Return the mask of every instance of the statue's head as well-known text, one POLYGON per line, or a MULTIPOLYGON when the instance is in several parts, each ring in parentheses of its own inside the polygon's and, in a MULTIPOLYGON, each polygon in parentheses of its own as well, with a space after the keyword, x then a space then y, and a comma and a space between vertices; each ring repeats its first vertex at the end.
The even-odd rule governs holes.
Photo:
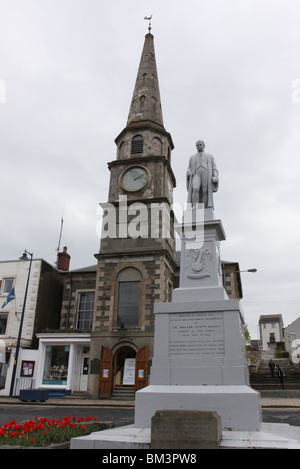
POLYGON ((202 140, 198 140, 196 143, 196 147, 198 151, 203 151, 205 147, 205 142, 202 140))

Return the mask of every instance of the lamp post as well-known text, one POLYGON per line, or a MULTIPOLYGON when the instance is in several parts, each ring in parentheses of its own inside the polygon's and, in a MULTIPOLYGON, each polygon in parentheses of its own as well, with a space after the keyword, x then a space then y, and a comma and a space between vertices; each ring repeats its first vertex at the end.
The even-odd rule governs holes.
POLYGON ((14 386, 15 382, 16 373, 18 358, 20 347, 22 331, 23 324, 27 297, 29 282, 32 263, 33 258, 33 254, 25 250, 23 254, 19 259, 19 260, 24 261, 30 261, 29 266, 26 286, 23 304, 21 316, 19 329, 16 349, 13 367, 12 377, 11 382, 9 398, 13 397, 14 386), (26 256, 29 255, 30 259, 26 256))
MULTIPOLYGON (((243 270, 235 270, 230 272, 235 274, 238 273, 248 272, 253 273, 257 272, 257 269, 255 268, 249 268, 251 269, 243 270)), ((223 286, 226 291, 226 276, 225 265, 227 264, 222 264, 223 278, 223 286)))
POLYGON ((250 272, 254 273, 258 271, 257 270, 256 268, 252 268, 250 269, 238 271, 234 271, 237 273, 246 272, 250 272))

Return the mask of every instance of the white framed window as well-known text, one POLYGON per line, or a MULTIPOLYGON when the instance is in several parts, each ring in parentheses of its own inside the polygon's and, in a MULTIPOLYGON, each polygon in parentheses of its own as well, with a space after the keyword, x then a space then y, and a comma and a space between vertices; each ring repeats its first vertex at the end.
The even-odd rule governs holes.
POLYGON ((92 325, 94 305, 94 292, 83 292, 78 294, 78 298, 77 319, 77 329, 91 329, 92 325))
POLYGON ((2 294, 8 294, 11 290, 13 286, 14 280, 14 278, 5 278, 3 279, 2 290, 2 294))

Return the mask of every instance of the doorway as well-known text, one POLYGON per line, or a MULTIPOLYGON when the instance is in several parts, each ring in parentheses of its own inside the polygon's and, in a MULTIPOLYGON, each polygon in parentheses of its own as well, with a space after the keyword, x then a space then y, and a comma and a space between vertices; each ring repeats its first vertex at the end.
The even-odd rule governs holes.
POLYGON ((113 362, 114 368, 114 373, 113 386, 122 385, 135 385, 135 365, 136 351, 132 347, 128 346, 123 346, 115 353, 113 362))
POLYGON ((148 381, 148 347, 144 346, 137 351, 130 346, 126 345, 117 349, 114 354, 108 347, 102 345, 100 367, 100 380, 99 384, 100 398, 110 398, 112 393, 114 397, 126 394, 133 394, 147 385, 148 381))
POLYGON ((83 354, 81 360, 81 365, 80 384, 80 391, 87 391, 88 385, 88 381, 89 361, 89 355, 87 354, 83 354))

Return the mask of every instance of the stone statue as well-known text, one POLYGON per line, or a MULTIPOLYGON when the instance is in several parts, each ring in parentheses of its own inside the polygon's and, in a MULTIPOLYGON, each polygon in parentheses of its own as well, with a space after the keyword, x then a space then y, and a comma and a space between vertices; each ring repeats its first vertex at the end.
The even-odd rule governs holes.
POLYGON ((204 151, 205 147, 204 141, 200 140, 196 142, 197 153, 190 158, 189 164, 186 177, 188 194, 188 203, 191 203, 193 207, 198 203, 203 203, 205 208, 214 208, 213 199, 213 192, 218 191, 219 180, 218 171, 216 166, 214 157, 210 154, 204 151))

